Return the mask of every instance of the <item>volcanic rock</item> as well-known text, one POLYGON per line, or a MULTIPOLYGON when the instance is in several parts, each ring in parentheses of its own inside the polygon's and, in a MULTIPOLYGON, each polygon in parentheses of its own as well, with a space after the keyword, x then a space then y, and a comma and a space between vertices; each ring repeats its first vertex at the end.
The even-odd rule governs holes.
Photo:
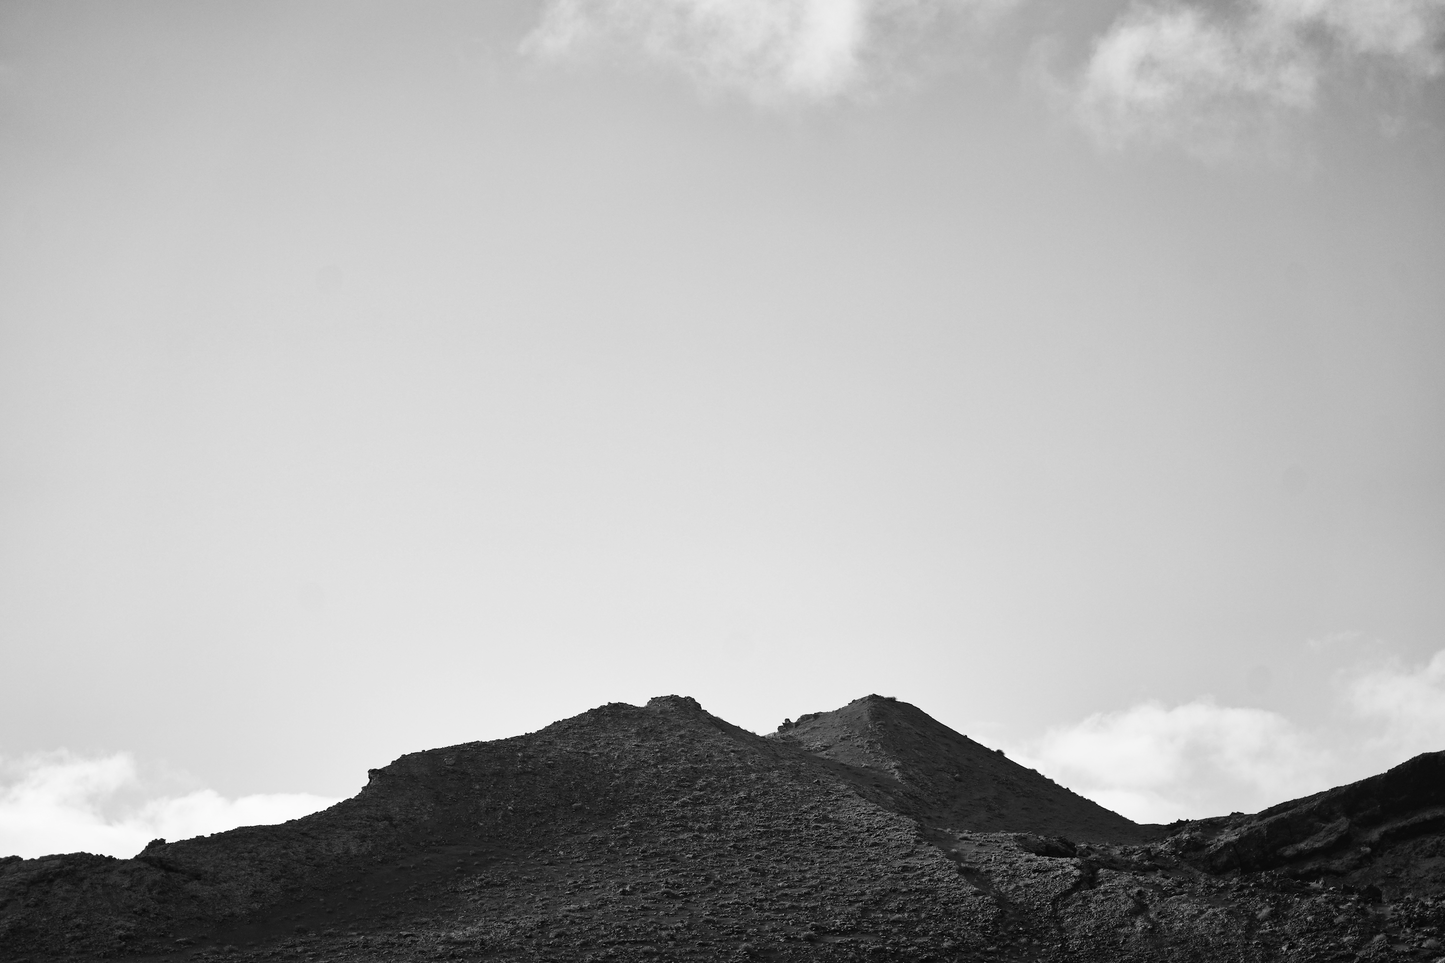
POLYGON ((1377 776, 1268 808, 1259 813, 1200 820, 1192 825, 1188 859, 1210 872, 1277 870, 1298 878, 1336 877, 1351 883, 1372 896, 1389 892, 1445 892, 1445 851, 1439 848, 1445 829, 1445 752, 1422 754, 1377 776))
POLYGON ((806 715, 764 738, 732 726, 683 696, 664 696, 641 707, 611 703, 528 735, 409 754, 376 771, 360 794, 329 809, 279 826, 250 827, 190 840, 153 842, 129 861, 85 854, 0 859, 0 960, 459 960, 1210 960, 1312 960, 1427 954, 1445 927, 1442 832, 1435 814, 1445 805, 1441 753, 1423 756, 1380 776, 1255 814, 1158 827, 1138 826, 949 729, 908 704, 872 695, 835 711, 806 715))
POLYGON ((1129 820, 1072 792, 1035 771, 1022 766, 937 722, 916 707, 892 698, 871 695, 831 712, 809 714, 780 729, 773 738, 793 743, 819 759, 836 764, 835 772, 864 796, 927 825, 977 832, 1024 832, 1119 843, 1142 842, 1154 834, 1129 820))

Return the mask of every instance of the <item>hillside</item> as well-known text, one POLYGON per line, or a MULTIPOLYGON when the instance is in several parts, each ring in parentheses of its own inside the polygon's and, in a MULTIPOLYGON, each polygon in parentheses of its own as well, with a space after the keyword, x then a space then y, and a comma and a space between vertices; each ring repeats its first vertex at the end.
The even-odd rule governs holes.
POLYGON ((1445 894, 1445 847, 1440 839, 1445 832, 1445 751, 1420 755, 1382 774, 1263 810, 1257 814, 1199 820, 1174 833, 1171 845, 1210 873, 1275 871, 1306 879, 1332 878, 1386 891, 1445 894))
POLYGON ((376 771, 358 796, 302 820, 153 845, 130 861, 78 854, 0 861, 0 959, 7 960, 504 960, 1315 960, 1392 953, 1429 959, 1441 954, 1440 827, 1432 815, 1445 801, 1439 753, 1355 785, 1246 817, 1151 828, 1137 826, 952 731, 908 704, 872 696, 758 737, 711 715, 687 697, 666 696, 640 706, 609 704, 527 735, 409 754, 376 771), (1351 863, 1327 864, 1320 835, 1347 818, 1351 863))
POLYGON ((1044 775, 1020 765, 941 724, 910 704, 873 694, 831 712, 809 714, 780 727, 776 736, 823 760, 838 763, 837 772, 858 790, 889 808, 909 815, 925 825, 980 832, 1025 832, 1104 842, 1137 843, 1156 835, 1125 818, 1054 783, 1044 775))

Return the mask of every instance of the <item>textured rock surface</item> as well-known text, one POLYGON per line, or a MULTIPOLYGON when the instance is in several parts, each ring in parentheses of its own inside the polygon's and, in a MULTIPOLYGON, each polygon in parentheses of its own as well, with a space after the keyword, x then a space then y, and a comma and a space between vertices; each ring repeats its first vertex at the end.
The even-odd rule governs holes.
POLYGON ((689 698, 668 695, 641 707, 611 704, 525 736, 411 754, 378 771, 355 798, 301 820, 152 846, 130 861, 81 854, 0 861, 0 960, 98 959, 531 960, 1305 960, 1439 957, 1445 913, 1439 809, 1445 802, 1442 754, 1425 755, 1381 776, 1256 814, 1162 827, 1139 827, 942 726, 912 706, 874 695, 759 738, 708 714, 689 698))
POLYGON ((1033 770, 1027 769, 943 725, 910 704, 875 696, 861 699, 833 712, 809 714, 781 727, 774 737, 790 742, 819 757, 839 764, 838 772, 860 792, 923 823, 979 832, 1022 831, 1110 842, 1140 842, 1159 835, 1060 786, 1033 770))
POLYGON ((1278 870, 1299 878, 1339 877, 1365 886, 1374 885, 1387 892, 1445 892, 1445 851, 1439 848, 1445 829, 1445 751, 1416 757, 1380 775, 1279 805, 1250 816, 1224 817, 1196 822, 1175 844, 1177 848, 1194 851, 1191 861, 1212 872, 1278 870))

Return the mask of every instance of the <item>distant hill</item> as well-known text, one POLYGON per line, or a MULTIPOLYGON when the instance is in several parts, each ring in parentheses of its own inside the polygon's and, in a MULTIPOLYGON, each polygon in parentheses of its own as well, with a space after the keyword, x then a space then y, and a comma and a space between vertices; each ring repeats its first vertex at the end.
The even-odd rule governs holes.
POLYGON ((1443 956, 1445 753, 1424 755, 1385 774, 1253 815, 1142 828, 951 730, 906 703, 873 695, 758 737, 709 714, 690 698, 665 695, 641 707, 612 703, 524 736, 409 754, 376 771, 358 796, 300 820, 180 841, 157 841, 130 861, 82 854, 0 860, 0 961, 26 960, 635 960, 1305 960, 1443 956))

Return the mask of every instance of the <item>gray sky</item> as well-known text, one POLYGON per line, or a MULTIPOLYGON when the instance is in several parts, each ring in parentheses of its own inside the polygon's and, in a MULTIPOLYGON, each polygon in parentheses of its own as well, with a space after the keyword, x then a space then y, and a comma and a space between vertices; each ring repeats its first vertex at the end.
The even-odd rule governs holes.
POLYGON ((384 4, 0 3, 0 787, 0 852, 129 846, 150 831, 278 818, 357 791, 367 771, 407 751, 528 731, 599 704, 676 691, 755 731, 877 691, 898 697, 1139 819, 1260 808, 1445 746, 1445 412, 1445 3, 1437 0, 1248 0, 1234 6, 1037 0, 576 0, 384 4))

